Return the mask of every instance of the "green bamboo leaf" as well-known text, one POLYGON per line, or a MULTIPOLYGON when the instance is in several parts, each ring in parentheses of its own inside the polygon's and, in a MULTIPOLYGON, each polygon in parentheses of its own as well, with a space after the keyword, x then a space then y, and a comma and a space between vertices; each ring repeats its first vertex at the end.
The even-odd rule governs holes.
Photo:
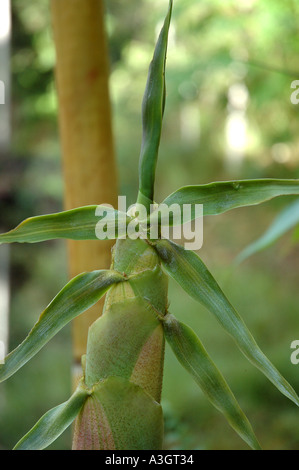
POLYGON ((48 411, 22 439, 18 442, 14 448, 14 450, 42 450, 49 446, 53 442, 68 428, 77 416, 89 395, 89 391, 80 384, 69 400, 48 411))
POLYGON ((172 0, 170 0, 168 12, 166 17, 157 42, 154 53, 149 69, 148 77, 142 104, 142 122, 143 132, 141 150, 139 164, 139 193, 137 202, 144 205, 148 209, 150 204, 153 200, 154 183, 156 166, 161 134, 163 116, 165 104, 165 67, 168 37, 170 23, 172 10, 172 0))
POLYGON ((278 389, 282 393, 299 406, 299 398, 291 386, 281 375, 259 348, 244 322, 234 308, 230 303, 213 277, 199 257, 193 251, 188 251, 172 242, 165 240, 159 240, 154 244, 159 254, 165 269, 170 276, 175 279, 188 294, 196 300, 200 302, 209 310, 213 313, 222 326, 233 338, 242 352, 278 389))
POLYGON ((183 366, 190 373, 211 402, 226 418, 232 427, 251 448, 256 449, 261 449, 248 420, 238 404, 234 396, 224 378, 211 359, 199 339, 191 328, 184 324, 176 320, 173 316, 168 314, 163 321, 163 325, 166 338, 178 359, 183 366))
POLYGON ((195 204, 203 204, 203 215, 216 215, 237 208, 259 204, 279 196, 290 195, 299 195, 299 180, 291 179, 256 179, 254 180, 241 180, 222 182, 215 182, 207 184, 186 186, 179 189, 167 197, 162 203, 162 205, 170 206, 177 203, 182 209, 184 204, 189 204, 193 206, 191 213, 191 220, 195 218, 195 204))
POLYGON ((29 218, 25 220, 14 229, 6 233, 0 234, 0 243, 8 243, 17 242, 22 243, 26 242, 31 243, 40 242, 52 239, 92 240, 96 240, 100 238, 99 234, 103 233, 103 239, 108 238, 114 238, 125 233, 126 224, 133 219, 124 213, 119 212, 108 206, 102 206, 90 205, 58 213, 43 215, 29 218), (122 226, 122 233, 115 232, 115 236, 111 236, 112 231, 108 229, 111 228, 122 226), (117 224, 119 220, 122 224, 117 224))
POLYGON ((247 258, 260 251, 270 246, 289 230, 294 227, 299 223, 299 200, 296 200, 283 209, 280 214, 276 217, 272 223, 262 236, 252 243, 245 248, 237 257, 236 262, 239 263, 243 261, 247 258))
POLYGON ((114 271, 104 270, 101 270, 88 273, 82 273, 71 280, 57 295, 43 312, 29 334, 19 346, 6 356, 4 364, 0 365, 0 382, 4 381, 12 375, 34 356, 50 339, 68 323, 93 305, 102 297, 112 284, 120 282, 124 279, 120 274, 114 271))

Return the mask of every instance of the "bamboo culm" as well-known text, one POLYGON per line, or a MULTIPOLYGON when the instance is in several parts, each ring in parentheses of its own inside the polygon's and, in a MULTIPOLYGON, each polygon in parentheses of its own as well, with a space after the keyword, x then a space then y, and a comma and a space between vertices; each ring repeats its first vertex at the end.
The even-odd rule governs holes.
POLYGON ((126 281, 111 287, 106 297, 103 313, 92 325, 89 330, 86 355, 83 359, 85 385, 90 389, 99 388, 87 400, 76 420, 73 449, 161 449, 163 442, 163 417, 160 402, 161 397, 164 355, 164 334, 161 322, 167 311, 167 292, 168 280, 161 267, 161 263, 155 249, 143 240, 133 240, 128 239, 117 241, 113 251, 113 258, 111 268, 123 274, 126 281), (94 426, 98 429, 98 439, 94 438, 94 426))

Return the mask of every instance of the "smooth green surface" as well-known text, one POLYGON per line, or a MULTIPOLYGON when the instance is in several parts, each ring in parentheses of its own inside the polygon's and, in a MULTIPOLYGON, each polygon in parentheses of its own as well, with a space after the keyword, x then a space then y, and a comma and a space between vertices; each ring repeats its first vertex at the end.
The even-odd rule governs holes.
POLYGON ((27 336, 24 341, 5 358, 5 363, 0 366, 0 382, 5 380, 11 376, 27 362, 54 336, 66 325, 72 320, 97 302, 114 283, 123 281, 123 277, 117 272, 106 270, 100 270, 87 273, 83 273, 77 276, 68 283, 57 295, 42 313, 37 322, 27 336))
POLYGON ((175 319, 172 315, 167 315, 163 323, 166 338, 178 359, 192 376, 211 402, 226 418, 235 431, 254 449, 259 450, 260 446, 249 422, 236 400, 225 380, 207 353, 201 342, 191 328, 175 319))
POLYGON ((299 406, 299 398, 294 390, 289 383, 285 380, 260 349, 240 316, 227 299, 218 284, 199 257, 193 251, 188 251, 172 242, 165 240, 161 240, 156 242, 155 246, 162 260, 163 265, 168 274, 175 279, 186 292, 192 297, 203 304, 217 319, 225 330, 230 334, 241 350, 245 355, 282 393, 299 406))

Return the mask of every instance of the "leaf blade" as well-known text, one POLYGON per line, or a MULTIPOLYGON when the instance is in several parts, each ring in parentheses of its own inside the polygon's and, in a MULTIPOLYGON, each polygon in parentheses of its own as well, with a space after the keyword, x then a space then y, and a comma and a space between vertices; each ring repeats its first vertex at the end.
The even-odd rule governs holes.
POLYGON ((256 240, 250 244, 238 255, 236 259, 236 263, 240 263, 249 257, 258 252, 263 250, 271 245, 276 241, 283 235, 292 228, 296 226, 299 222, 299 200, 295 200, 292 204, 286 206, 277 216, 261 237, 256 240))
MULTIPOLYGON (((161 203, 170 206, 177 203, 182 209, 184 204, 190 204, 194 207, 197 204, 203 204, 203 215, 217 215, 236 208, 260 204, 276 197, 288 195, 299 195, 299 180, 275 179, 259 179, 251 180, 239 180, 233 181, 217 182, 201 185, 194 185, 182 187, 165 198, 165 200, 161 203)), ((191 220, 194 218, 194 211, 191 220)))
POLYGON ((192 329, 183 323, 176 320, 173 316, 168 314, 163 321, 163 325, 166 338, 176 356, 185 369, 189 372, 213 405, 224 415, 232 427, 248 445, 254 449, 260 449, 259 443, 246 416, 243 412, 225 380, 207 353, 204 347, 192 329))
POLYGON ((120 282, 124 279, 120 274, 114 271, 104 270, 81 274, 72 279, 56 296, 42 313, 38 320, 25 339, 20 345, 6 356, 4 364, 0 365, 0 383, 11 376, 33 357, 50 339, 68 323, 97 302, 102 297, 113 283, 120 282))
MULTIPOLYGON (((102 206, 90 205, 57 213, 38 216, 29 218, 20 223, 17 227, 6 233, 0 234, 0 243, 10 243, 14 242, 23 243, 34 243, 48 240, 57 239, 88 240, 99 240, 96 231, 97 226, 101 228, 101 220, 106 225, 110 223, 118 227, 118 220, 122 220, 124 227, 132 219, 125 214, 107 206, 102 206), (100 207, 106 212, 106 215, 100 220, 96 213, 100 207)), ((117 238, 117 231, 114 238, 117 238)))
POLYGON ((225 296, 220 287, 199 257, 193 251, 188 251, 172 242, 165 240, 160 240, 154 243, 166 271, 173 279, 177 281, 186 292, 197 301, 203 304, 217 319, 222 326, 232 337, 240 349, 250 362, 262 372, 276 387, 283 394, 299 406, 299 398, 294 390, 291 386, 282 376, 260 349, 240 316, 225 296))
POLYGON ((14 450, 42 450, 49 446, 53 442, 70 426, 80 411, 85 401, 89 395, 88 390, 79 385, 74 393, 69 400, 53 408, 43 415, 40 419, 23 438, 21 438, 14 448, 14 450))
POLYGON ((149 68, 148 76, 142 104, 142 126, 143 130, 142 141, 139 163, 139 186, 138 203, 143 204, 147 207, 153 200, 154 183, 156 166, 162 126, 162 122, 165 104, 165 67, 168 37, 169 30, 172 11, 172 0, 170 0, 169 5, 168 12, 155 47, 154 55, 149 68))

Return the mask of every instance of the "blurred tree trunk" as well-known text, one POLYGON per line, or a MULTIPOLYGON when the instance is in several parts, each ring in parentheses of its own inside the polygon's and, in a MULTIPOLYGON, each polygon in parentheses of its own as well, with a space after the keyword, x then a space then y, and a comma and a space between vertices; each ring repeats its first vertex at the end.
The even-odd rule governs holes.
MULTIPOLYGON (((10 0, 2 0, 0 4, 0 159, 1 175, 4 188, 2 187, 3 193, 9 194, 11 189, 9 181, 7 184, 7 174, 4 169, 4 161, 10 160, 11 142, 11 104, 10 93, 11 85, 10 56, 11 24, 11 9, 10 0)), ((8 350, 9 324, 9 301, 10 293, 9 276, 10 246, 5 244, 0 246, 0 344, 1 351, 0 356, 1 359, 1 353, 7 354, 8 350)), ((0 227, 0 231, 4 232, 9 229, 2 220, 0 227)), ((3 395, 0 399, 3 400, 3 395)))
MULTIPOLYGON (((60 129, 63 158, 65 189, 65 209, 92 204, 108 203, 116 207, 117 201, 117 188, 108 83, 109 67, 104 22, 104 13, 103 0, 51 0, 52 20, 56 53, 56 80, 58 93, 60 129)), ((96 269, 110 268, 111 242, 98 241, 69 241, 69 273, 71 278, 79 273, 96 269)), ((80 364, 81 357, 86 351, 87 334, 89 326, 101 313, 103 301, 74 321, 73 330, 74 364, 80 364)))

